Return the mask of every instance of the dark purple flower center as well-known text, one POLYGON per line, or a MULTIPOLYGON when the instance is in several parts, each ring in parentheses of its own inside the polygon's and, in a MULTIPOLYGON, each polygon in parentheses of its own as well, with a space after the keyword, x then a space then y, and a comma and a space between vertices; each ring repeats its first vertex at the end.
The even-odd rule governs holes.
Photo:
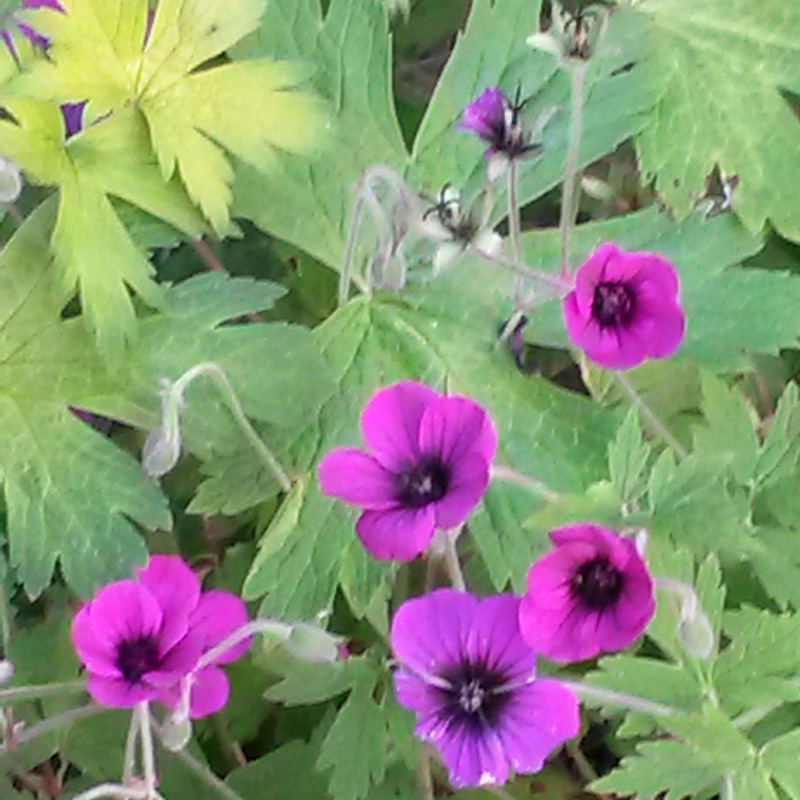
POLYGON ((599 556, 582 564, 573 577, 571 583, 572 593, 587 607, 594 610, 601 610, 612 606, 618 601, 623 589, 624 577, 621 571, 604 556, 599 556))
POLYGON ((405 471, 396 476, 396 498, 401 505, 408 508, 418 508, 439 500, 445 495, 448 489, 451 477, 449 468, 436 457, 423 457, 420 461, 405 471))
POLYGON ((481 727, 485 724, 492 725, 496 724, 505 705, 510 700, 513 693, 506 691, 498 692, 507 682, 503 675, 480 664, 464 663, 442 675, 452 688, 439 689, 443 700, 443 712, 451 722, 472 727, 481 727))
POLYGON ((158 668, 160 663, 157 641, 152 637, 146 635, 134 640, 123 641, 119 646, 117 652, 117 667, 127 682, 131 684, 138 683, 143 675, 158 668))
POLYGON ((595 289, 592 307, 593 315, 603 327, 613 327, 627 324, 634 315, 636 308, 636 297, 635 293, 628 283, 617 281, 605 281, 598 284, 595 289))

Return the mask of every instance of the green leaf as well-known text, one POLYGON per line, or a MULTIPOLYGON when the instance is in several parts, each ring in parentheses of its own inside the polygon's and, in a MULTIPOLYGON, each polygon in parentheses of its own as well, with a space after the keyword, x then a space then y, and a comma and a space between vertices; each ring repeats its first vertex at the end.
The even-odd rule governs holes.
POLYGON ((59 187, 58 217, 52 233, 52 248, 61 274, 65 301, 78 290, 82 307, 96 333, 99 350, 111 366, 118 367, 126 345, 136 336, 136 315, 129 289, 151 306, 160 306, 163 296, 146 253, 135 244, 121 221, 112 199, 117 197, 169 223, 193 238, 203 233, 203 223, 177 180, 165 182, 150 151, 146 122, 131 108, 124 109, 64 142, 63 119, 56 105, 22 98, 6 98, 3 103, 12 116, 0 124, 0 152, 20 165, 33 182, 59 187))
POLYGON ((372 0, 332 0, 323 19, 320 0, 270 0, 259 30, 235 51, 239 55, 258 56, 267 53, 280 58, 300 59, 314 68, 313 84, 330 106, 332 119, 323 150, 311 163, 287 156, 271 172, 259 174, 247 167, 237 170, 234 213, 252 219, 261 229, 299 246, 329 266, 338 266, 342 257, 354 188, 365 168, 380 162, 402 171, 409 159, 396 118, 392 97, 390 40, 384 6, 372 0))
POLYGON ((783 789, 792 800, 800 800, 800 762, 796 756, 800 750, 800 730, 794 730, 769 742, 763 749, 761 754, 763 763, 783 789))
POLYGON ((767 435, 760 450, 755 468, 755 479, 760 487, 767 487, 793 474, 800 457, 800 405, 797 384, 790 382, 786 387, 778 403, 775 414, 770 424, 767 435))
POLYGON ((695 429, 695 449, 705 455, 719 454, 728 456, 731 472, 740 485, 748 487, 754 479, 754 471, 758 457, 759 445, 755 431, 756 414, 748 405, 740 392, 709 374, 703 374, 702 379, 703 400, 702 409, 707 425, 695 429))
POLYGON ((732 715, 763 705, 772 705, 777 701, 792 702, 800 700, 800 687, 794 681, 800 659, 800 616, 793 614, 778 615, 747 606, 726 613, 724 621, 725 632, 733 641, 718 658, 714 672, 714 683, 726 711, 732 715))
POLYGON ((724 175, 737 175, 740 181, 734 195, 734 207, 750 231, 759 232, 768 218, 781 234, 794 240, 800 239, 800 213, 794 200, 794 189, 800 180, 800 165, 785 154, 793 151, 799 133, 797 117, 781 93, 785 90, 800 92, 800 45, 800 7, 782 0, 764 0, 756 5, 745 0, 708 0, 699 4, 689 0, 643 0, 635 9, 648 23, 658 68, 667 79, 666 89, 651 113, 637 143, 644 175, 655 175, 657 192, 683 216, 704 190, 705 178, 717 164, 724 175), (761 68, 753 69, 753 57, 757 52, 761 68))
POLYGON ((370 787, 380 782, 384 777, 386 765, 386 722, 382 707, 372 697, 375 679, 374 674, 356 684, 339 712, 322 745, 317 765, 320 770, 332 769, 328 791, 335 800, 358 800, 367 796, 370 787))
POLYGON ((633 407, 627 414, 614 439, 608 446, 608 459, 611 482, 624 504, 638 499, 645 489, 645 471, 651 451, 650 446, 644 443, 637 412, 633 407))

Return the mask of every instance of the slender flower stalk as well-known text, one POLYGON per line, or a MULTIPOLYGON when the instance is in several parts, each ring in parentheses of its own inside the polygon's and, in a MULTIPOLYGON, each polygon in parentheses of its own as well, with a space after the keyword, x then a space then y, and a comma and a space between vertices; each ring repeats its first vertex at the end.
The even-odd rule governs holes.
POLYGON ((605 705, 609 705, 634 711, 641 712, 654 716, 668 716, 687 713, 685 710, 632 695, 592 685, 580 681, 562 680, 561 683, 571 689, 579 698, 596 701, 605 705))
POLYGON ((43 699, 49 697, 82 693, 86 691, 86 680, 48 683, 40 685, 18 686, 0 690, 0 705, 11 705, 17 703, 43 699))
POLYGON ((0 748, 0 752, 5 752, 18 746, 34 740, 44 735, 57 730, 62 727, 77 721, 94 716, 107 710, 104 706, 92 702, 47 718, 23 730, 14 736, 13 741, 5 742, 0 748))
POLYGON ((614 375, 616 382, 633 403, 647 421, 652 429, 675 453, 681 459, 687 458, 688 452, 672 433, 666 425, 650 407, 626 375, 622 372, 616 371, 614 375))
MULTIPOLYGON (((521 262, 522 258, 521 225, 521 211, 519 205, 519 166, 516 158, 509 161, 507 173, 507 192, 509 237, 511 244, 511 251, 512 259, 516 262, 521 262)), ((522 295, 523 277, 517 273, 515 284, 514 300, 515 310, 519 309, 522 295)))
POLYGON ((457 547, 457 540, 462 528, 458 528, 444 532, 445 560, 449 577, 454 588, 461 591, 466 591, 466 582, 460 562, 457 547))
POLYGON ((185 392, 193 381, 202 376, 210 377, 222 395, 242 433, 251 445, 264 465, 276 480, 284 493, 289 493, 292 488, 292 482, 284 468, 255 430, 247 417, 224 369, 216 362, 200 362, 187 370, 173 383, 166 386, 163 393, 163 421, 148 437, 143 449, 143 464, 147 472, 155 477, 159 477, 173 468, 179 456, 181 443, 180 426, 180 414, 185 402, 185 392))
POLYGON ((497 464, 493 464, 490 473, 490 478, 514 485, 527 491, 531 494, 541 498, 548 502, 557 502, 561 497, 561 495, 548 487, 540 481, 536 479, 518 472, 509 467, 497 464))
POLYGON ((569 278, 571 271, 569 260, 569 244, 571 231, 575 224, 577 214, 580 176, 578 167, 583 128, 583 113, 585 82, 588 62, 583 60, 570 63, 571 87, 571 106, 569 135, 562 190, 562 199, 560 216, 561 274, 562 278, 569 278))

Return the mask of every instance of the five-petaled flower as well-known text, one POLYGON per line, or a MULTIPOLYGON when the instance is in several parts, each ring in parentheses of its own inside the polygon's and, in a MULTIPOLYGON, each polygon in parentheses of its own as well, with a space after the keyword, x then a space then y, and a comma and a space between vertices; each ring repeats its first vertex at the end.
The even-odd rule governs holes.
POLYGON ((526 774, 540 770, 549 753, 579 732, 579 704, 573 692, 555 679, 537 678, 535 668, 536 653, 521 638, 518 625, 519 599, 512 595, 498 595, 481 600, 467 593, 449 589, 442 589, 406 602, 396 611, 391 628, 391 646, 400 665, 394 675, 398 701, 417 715, 416 734, 437 747, 454 787, 503 784, 512 770, 526 774))
POLYGON ((249 640, 241 641, 205 664, 201 661, 203 655, 219 644, 248 620, 244 603, 233 594, 218 589, 202 593, 199 579, 179 556, 153 555, 146 568, 137 570, 136 578, 113 582, 100 589, 92 600, 82 607, 72 623, 72 639, 79 657, 88 670, 88 691, 97 702, 110 707, 131 707, 143 701, 159 700, 172 708, 180 702, 181 687, 190 684, 189 716, 196 718, 215 712, 225 704, 229 691, 228 678, 217 665, 237 659, 249 646, 249 640))
POLYGON ((667 358, 678 349, 685 333, 685 316, 679 301, 679 280, 674 266, 663 256, 650 252, 625 252, 609 241, 597 248, 576 271, 574 288, 563 300, 563 313, 567 331, 573 342, 585 352, 589 359, 602 366, 613 369, 626 369, 639 365, 648 358, 667 358))
POLYGON ((534 563, 527 576, 527 591, 520 604, 520 626, 523 636, 536 652, 556 662, 572 662, 591 658, 604 651, 617 651, 629 645, 642 633, 654 614, 655 606, 653 581, 634 541, 608 529, 592 524, 585 523, 567 526, 551 531, 550 537, 556 548, 534 563))
POLYGON ((460 525, 480 500, 489 482, 489 468, 497 447, 495 428, 486 410, 469 398, 458 396, 443 396, 427 385, 405 380, 380 390, 366 404, 361 417, 361 429, 370 453, 351 447, 337 448, 325 457, 319 467, 319 479, 324 492, 365 509, 356 524, 357 534, 369 552, 380 560, 411 560, 426 549, 437 528, 445 529, 460 525))
POLYGON ((490 86, 465 107, 458 128, 475 134, 490 146, 483 153, 489 164, 489 176, 492 181, 500 176, 510 161, 540 148, 529 143, 529 136, 520 119, 520 112, 524 104, 518 100, 513 104, 498 86, 490 86))

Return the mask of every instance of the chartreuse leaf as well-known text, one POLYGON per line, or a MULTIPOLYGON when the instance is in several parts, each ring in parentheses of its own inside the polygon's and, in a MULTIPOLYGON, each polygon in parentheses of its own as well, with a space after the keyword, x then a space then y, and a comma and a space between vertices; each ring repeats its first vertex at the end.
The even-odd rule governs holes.
MULTIPOLYGON (((578 226, 574 236, 574 262, 578 263, 603 241, 612 240, 629 250, 652 250, 663 254, 677 266, 681 284, 681 299, 688 321, 685 339, 674 359, 690 359, 718 373, 753 369, 752 353, 777 354, 782 348, 795 346, 800 335, 800 319, 795 311, 800 301, 800 276, 786 272, 737 266, 761 248, 761 240, 748 233, 732 214, 721 214, 706 220, 696 213, 679 224, 655 207, 610 220, 578 226)), ((543 303, 526 333, 532 341, 556 347, 569 347, 558 301, 543 303)), ((535 231, 522 236, 528 263, 532 266, 554 272, 558 270, 559 239, 556 231, 535 231)), ((484 291, 491 291, 502 279, 497 277, 484 285, 484 291)), ((503 276, 507 284, 511 278, 503 276)))
POLYGON ((61 275, 65 300, 78 290, 82 307, 96 334, 99 350, 111 366, 118 366, 126 344, 136 336, 136 317, 130 289, 151 306, 161 305, 162 292, 154 280, 154 271, 145 252, 135 245, 119 217, 112 199, 120 198, 151 214, 160 217, 190 236, 200 236, 204 224, 176 179, 165 184, 150 150, 146 123, 131 107, 122 110, 64 143, 64 123, 59 109, 49 103, 10 96, 2 102, 13 117, 0 123, 0 152, 21 166, 32 182, 59 187, 58 219, 52 234, 52 246, 61 275))
POLYGON ((643 0, 635 10, 648 24, 655 62, 667 80, 666 88, 651 111, 637 143, 644 174, 655 175, 658 193, 683 216, 704 190, 705 178, 717 164, 723 174, 740 178, 734 196, 734 207, 750 231, 759 232, 768 218, 780 233, 796 241, 800 238, 800 212, 794 199, 800 173, 798 162, 785 156, 794 150, 800 130, 796 116, 781 92, 787 90, 800 93, 800 6, 780 0, 765 0, 754 5, 746 0, 707 0, 701 4, 688 0, 643 0), (760 68, 753 69, 754 54, 758 54, 760 68))
POLYGON ((800 730, 794 730, 769 742, 763 749, 761 754, 763 763, 772 773, 774 779, 788 795, 793 800, 800 800, 800 761, 796 755, 800 752, 800 730))
POLYGON ((157 5, 149 36, 144 37, 149 3, 144 0, 64 0, 62 13, 45 8, 29 14, 36 27, 51 40, 47 60, 38 60, 18 82, 15 89, 48 99, 77 101, 88 98, 94 112, 116 111, 132 100, 143 115, 164 181, 178 174, 189 195, 219 234, 229 231, 232 171, 228 153, 261 170, 275 166, 276 151, 305 152, 316 142, 324 120, 318 102, 310 94, 295 90, 304 76, 293 67, 267 58, 205 66, 206 62, 227 50, 258 25, 266 0, 209 1, 205 0, 165 0, 157 5))
POLYGON ((758 485, 764 489, 793 474, 800 457, 800 403, 798 399, 798 389, 796 383, 790 382, 786 387, 778 403, 775 414, 771 422, 765 439, 761 447, 755 467, 755 478, 758 485))
MULTIPOLYGON (((525 39, 540 28, 541 1, 509 0, 501 3, 484 0, 472 3, 470 16, 438 83, 414 143, 412 175, 430 194, 449 181, 472 196, 486 181, 486 166, 482 154, 485 144, 457 127, 464 107, 489 85, 500 85, 512 99, 519 86, 522 98, 529 98, 522 113, 526 126, 535 127, 538 116, 553 116, 537 138, 543 149, 539 156, 521 163, 520 197, 523 203, 545 194, 562 179, 568 140, 570 110, 570 75, 559 67, 553 55, 530 49, 525 39)), ((619 143, 640 131, 658 96, 662 76, 654 67, 646 26, 641 18, 624 9, 614 12, 599 51, 589 64, 586 81, 583 134, 579 159, 583 166, 614 150, 619 143)), ((497 187, 497 207, 504 210, 503 185, 497 187)))
POLYGON ((250 57, 268 54, 312 64, 314 86, 332 107, 332 127, 326 131, 326 147, 311 164, 292 157, 283 159, 278 170, 259 174, 247 166, 239 170, 234 188, 236 214, 250 218, 261 228, 299 246, 330 266, 339 266, 343 253, 354 188, 365 168, 380 162, 402 171, 409 160, 393 107, 391 43, 384 6, 373 0, 331 0, 324 17, 320 0, 270 0, 259 29, 234 52, 250 57))

